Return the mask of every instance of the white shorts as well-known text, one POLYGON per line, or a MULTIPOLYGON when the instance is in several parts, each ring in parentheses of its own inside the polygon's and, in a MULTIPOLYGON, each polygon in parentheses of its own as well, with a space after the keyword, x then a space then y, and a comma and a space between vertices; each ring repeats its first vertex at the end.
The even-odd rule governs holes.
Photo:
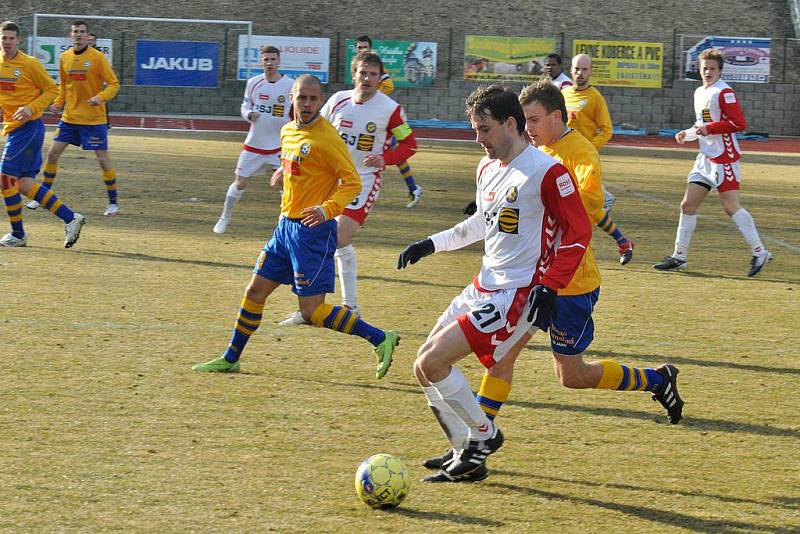
POLYGON ((367 218, 369 213, 377 199, 379 195, 382 179, 380 172, 361 174, 362 188, 359 194, 344 210, 343 214, 363 225, 367 218))
POLYGON ((484 366, 490 368, 504 357, 510 350, 530 329, 531 323, 527 322, 528 306, 528 297, 532 287, 488 291, 480 288, 476 279, 456 297, 438 319, 438 324, 443 327, 455 322, 459 324, 469 343, 470 347, 484 366))
POLYGON ((256 175, 270 173, 280 166, 280 152, 267 155, 257 153, 246 150, 242 150, 239 157, 236 168, 236 175, 244 178, 248 178, 256 175))
POLYGON ((708 157, 701 153, 696 158, 694 165, 687 178, 688 183, 697 183, 711 188, 715 188, 720 192, 731 190, 737 190, 740 188, 741 176, 739 161, 731 163, 720 164, 712 162, 708 157))

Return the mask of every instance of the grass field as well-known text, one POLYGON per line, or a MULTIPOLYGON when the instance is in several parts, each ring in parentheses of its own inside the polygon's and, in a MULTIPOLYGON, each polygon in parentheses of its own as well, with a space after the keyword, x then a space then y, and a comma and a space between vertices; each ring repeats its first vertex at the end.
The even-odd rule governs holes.
MULTIPOLYGON (((122 216, 104 219, 105 195, 93 156, 70 148, 64 155, 55 190, 88 218, 81 239, 73 249, 63 250, 63 225, 45 211, 25 212, 30 245, 24 249, 0 249, 0 342, 4 371, 0 377, 0 532, 264 532, 378 531, 383 532, 800 532, 800 352, 796 319, 800 313, 800 187, 797 156, 745 155, 743 199, 776 259, 755 279, 747 279, 749 248, 712 196, 703 208, 686 273, 659 273, 650 265, 672 251, 679 202, 694 152, 614 149, 604 153, 605 181, 617 196, 616 221, 636 241, 636 255, 629 266, 620 267, 612 239, 597 233, 593 242, 604 280, 589 357, 612 357, 641 367, 670 361, 679 367, 685 419, 677 426, 668 425, 661 407, 643 393, 566 390, 554 377, 547 341, 537 335, 520 358, 511 397, 498 418, 508 441, 490 460, 491 477, 474 485, 414 485, 406 503, 392 512, 371 511, 354 496, 353 475, 362 458, 381 451, 403 457, 416 481, 424 474, 420 461, 447 446, 410 371, 416 352, 439 314, 478 270, 481 248, 436 255, 401 273, 394 269, 397 255, 407 243, 457 223, 474 189, 474 169, 481 152, 472 144, 424 144, 412 164, 425 193, 421 206, 407 211, 402 181, 395 169, 388 170, 383 195, 357 242, 362 313, 371 323, 399 330, 404 339, 387 378, 375 381, 370 345, 359 339, 309 327, 281 328, 276 323, 296 307, 288 288, 269 298, 262 327, 249 343, 239 376, 192 373, 191 366, 223 352, 254 260, 276 223, 279 196, 260 179, 251 184, 224 237, 211 233, 238 155, 241 135, 212 137, 189 134, 132 134, 113 130, 112 152, 119 174, 122 216)), ((482 368, 472 356, 460 366, 476 388, 482 368)))

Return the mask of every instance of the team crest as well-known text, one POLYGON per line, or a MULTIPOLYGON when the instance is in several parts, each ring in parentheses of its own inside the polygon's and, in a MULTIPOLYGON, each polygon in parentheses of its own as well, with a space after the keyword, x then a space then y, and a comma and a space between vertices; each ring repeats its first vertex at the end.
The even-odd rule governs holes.
POLYGON ((279 103, 281 103, 285 102, 285 97, 284 95, 280 95, 277 100, 278 100, 279 103))
POLYGON ((376 131, 377 127, 375 123, 373 122, 368 122, 365 128, 368 133, 372 133, 376 131))
POLYGON ((303 143, 303 144, 300 148, 300 153, 305 156, 306 156, 310 153, 311 149, 311 145, 308 143, 303 143))
POLYGON ((13 74, 15 78, 19 78, 21 75, 21 71, 19 69, 15 69, 13 73, 13 74))
POLYGON ((91 64, 91 62, 90 61, 86 61, 84 64, 84 68, 90 68, 91 64))
POLYGON ((506 200, 511 203, 516 202, 518 198, 518 190, 516 186, 512 186, 507 190, 506 195, 506 200))

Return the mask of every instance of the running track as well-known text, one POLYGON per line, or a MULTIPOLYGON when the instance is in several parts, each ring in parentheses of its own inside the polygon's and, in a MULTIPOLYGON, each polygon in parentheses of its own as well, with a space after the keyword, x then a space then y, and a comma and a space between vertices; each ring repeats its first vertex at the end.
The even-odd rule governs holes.
MULTIPOLYGON (((133 115, 111 115, 111 122, 114 127, 138 129, 247 132, 249 124, 243 120, 235 118, 179 117, 139 116, 133 115)), ((763 141, 740 141, 742 151, 749 152, 800 153, 800 137, 778 137, 763 141)), ((609 143, 610 146, 621 146, 647 148, 679 148, 671 137, 651 136, 635 136, 615 135, 609 143)), ((475 137, 471 130, 442 128, 414 128, 417 138, 440 140, 471 140, 475 137)), ((47 124, 56 124, 58 120, 55 116, 46 115, 44 119, 47 124)))

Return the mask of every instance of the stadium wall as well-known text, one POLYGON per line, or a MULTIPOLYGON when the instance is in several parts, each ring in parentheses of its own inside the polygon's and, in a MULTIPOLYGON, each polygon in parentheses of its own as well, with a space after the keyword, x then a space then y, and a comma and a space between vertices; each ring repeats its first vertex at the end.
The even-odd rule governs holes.
MULTIPOLYGON (((600 87, 607 99, 615 125, 628 124, 643 128, 683 128, 693 120, 692 95, 697 83, 676 79, 678 34, 776 37, 784 46, 772 46, 773 78, 781 83, 758 84, 738 83, 734 86, 741 98, 750 131, 768 132, 773 135, 800 135, 800 70, 798 66, 798 42, 782 40, 794 34, 786 0, 709 0, 705 2, 665 1, 657 5, 639 0, 611 0, 601 5, 591 0, 575 0, 566 5, 556 0, 527 1, 513 0, 487 10, 480 4, 444 0, 437 3, 415 0, 398 3, 351 0, 320 0, 300 6, 290 2, 258 3, 252 0, 207 2, 178 0, 168 3, 145 0, 132 4, 118 0, 95 4, 92 10, 77 10, 74 3, 60 0, 38 1, 19 0, 13 4, 16 11, 2 16, 20 21, 29 32, 32 12, 179 18, 254 20, 254 34, 315 36, 331 38, 331 92, 343 89, 345 39, 365 32, 376 38, 437 41, 439 48, 436 83, 430 88, 399 89, 394 95, 406 108, 410 118, 463 120, 463 98, 478 84, 461 80, 464 38, 466 34, 555 37, 558 51, 568 58, 572 39, 619 39, 664 42, 664 88, 656 89, 600 87), (727 24, 736 19, 734 28, 727 24)), ((111 107, 112 112, 167 114, 202 114, 237 115, 245 82, 235 80, 236 43, 241 27, 92 21, 92 29, 101 36, 115 38, 115 70, 123 72, 123 88, 111 107), (133 86, 133 49, 136 38, 203 40, 225 42, 224 78, 218 88, 174 88, 133 86)), ((40 25, 40 35, 58 35, 66 32, 66 21, 46 20, 40 25)), ((521 84, 507 84, 515 91, 521 84)))

